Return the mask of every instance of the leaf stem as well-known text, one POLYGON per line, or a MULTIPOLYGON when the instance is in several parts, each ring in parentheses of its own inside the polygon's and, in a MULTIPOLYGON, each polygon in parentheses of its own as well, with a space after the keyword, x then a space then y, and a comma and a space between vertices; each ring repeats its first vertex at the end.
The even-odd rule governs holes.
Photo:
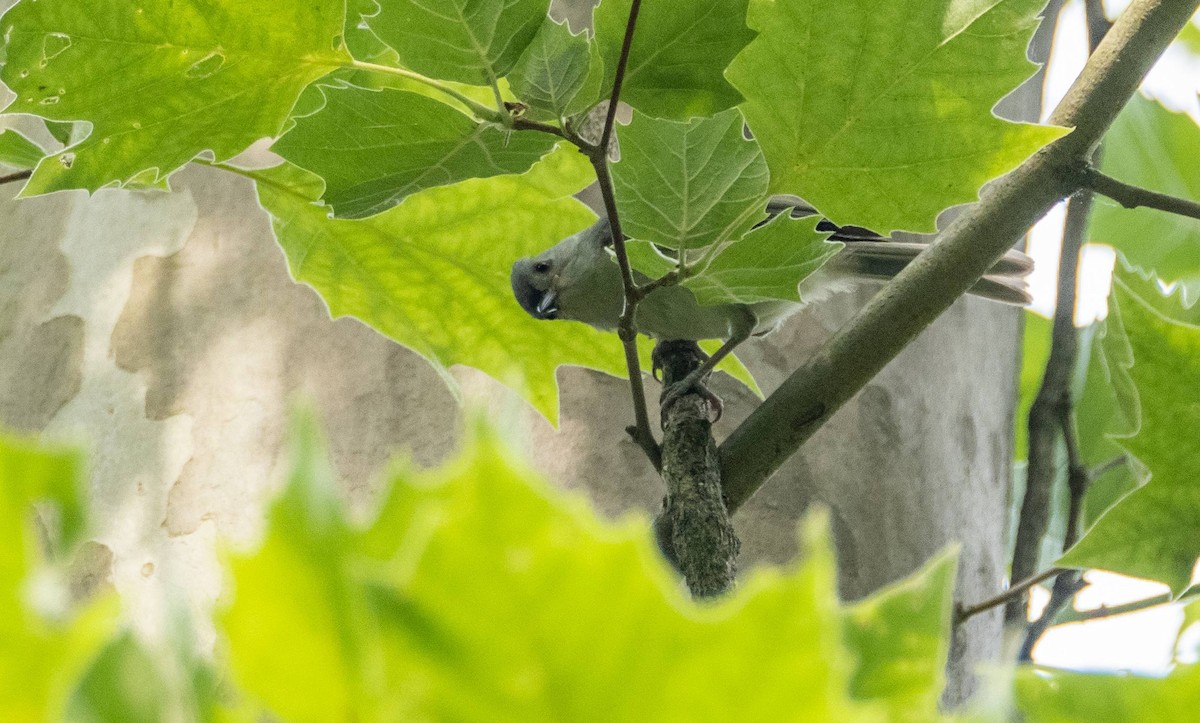
POLYGON ((1125 183, 1105 174, 1092 166, 1084 171, 1084 183, 1088 188, 1117 202, 1127 209, 1145 207, 1200 220, 1200 202, 1193 201, 1153 191, 1125 183))
MULTIPOLYGON (((428 86, 458 101, 469 108, 479 119, 486 121, 507 124, 511 124, 511 117, 507 114, 482 104, 470 98, 442 82, 409 70, 352 59, 349 63, 343 66, 365 71, 402 77, 428 86)), ((499 88, 495 89, 499 100, 499 88)))

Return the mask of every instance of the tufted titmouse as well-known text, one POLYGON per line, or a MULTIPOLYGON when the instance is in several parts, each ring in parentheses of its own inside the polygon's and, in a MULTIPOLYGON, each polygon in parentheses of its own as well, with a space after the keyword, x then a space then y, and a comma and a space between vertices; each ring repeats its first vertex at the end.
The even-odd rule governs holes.
MULTIPOLYGON (((696 383, 738 344, 753 335, 762 335, 774 329, 782 320, 804 307, 864 281, 882 281, 894 276, 924 250, 925 244, 893 241, 856 227, 838 227, 825 220, 816 227, 846 245, 835 257, 800 283, 801 303, 781 300, 742 304, 732 303, 702 306, 687 288, 671 285, 654 290, 639 304, 635 320, 639 332, 660 340, 725 339, 725 344, 680 386, 680 393, 696 383)), ((511 283, 517 302, 533 317, 546 320, 563 319, 585 322, 601 330, 615 330, 625 302, 620 271, 607 247, 611 244, 611 229, 605 217, 589 228, 567 238, 536 256, 519 260, 512 266, 511 283)), ((1024 278, 1034 268, 1031 258, 1013 250, 997 262, 969 293, 1009 304, 1024 305, 1030 301, 1024 278)), ((786 212, 796 216, 812 215, 816 210, 788 197, 776 197, 766 208, 771 216, 786 212)), ((638 284, 650 280, 639 275, 638 284)))

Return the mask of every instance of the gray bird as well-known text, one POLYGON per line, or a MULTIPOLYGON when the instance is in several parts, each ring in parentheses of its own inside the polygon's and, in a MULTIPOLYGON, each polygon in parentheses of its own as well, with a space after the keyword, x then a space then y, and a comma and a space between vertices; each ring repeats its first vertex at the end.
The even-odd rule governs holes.
MULTIPOLYGON (((702 306, 685 286, 666 286, 653 291, 639 304, 635 320, 638 331, 658 340, 725 340, 723 346, 692 374, 664 396, 664 405, 702 380, 720 360, 749 337, 768 333, 797 310, 865 281, 883 281, 892 278, 926 248, 926 244, 893 241, 857 227, 840 227, 823 220, 816 228, 831 233, 830 239, 843 242, 846 246, 815 273, 803 280, 799 287, 801 303, 781 300, 742 304, 733 303, 702 306)), ((608 248, 612 242, 609 220, 603 218, 589 228, 566 238, 539 255, 514 262, 510 279, 517 302, 536 319, 581 321, 601 330, 615 330, 625 302, 620 271, 608 248)), ((1009 304, 1024 305, 1031 301, 1024 279, 1033 268, 1032 260, 1022 252, 1010 251, 970 290, 971 294, 1009 304)), ((778 197, 767 206, 769 216, 787 212, 796 217, 814 214, 815 210, 792 198, 778 197)), ((635 273, 639 285, 651 280, 635 273)))

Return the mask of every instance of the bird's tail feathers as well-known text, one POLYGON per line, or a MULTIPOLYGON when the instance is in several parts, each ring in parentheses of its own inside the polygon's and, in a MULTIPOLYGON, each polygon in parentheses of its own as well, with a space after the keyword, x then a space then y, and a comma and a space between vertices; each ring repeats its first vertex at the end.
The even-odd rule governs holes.
MULTIPOLYGON (((926 244, 880 240, 845 241, 845 248, 830 263, 838 270, 854 278, 873 280, 887 280, 895 276, 923 251, 927 248, 926 244)), ((1014 305, 1027 305, 1031 300, 1026 278, 1033 268, 1033 261, 1026 254, 1012 250, 994 264, 988 271, 969 291, 972 295, 1014 305)))

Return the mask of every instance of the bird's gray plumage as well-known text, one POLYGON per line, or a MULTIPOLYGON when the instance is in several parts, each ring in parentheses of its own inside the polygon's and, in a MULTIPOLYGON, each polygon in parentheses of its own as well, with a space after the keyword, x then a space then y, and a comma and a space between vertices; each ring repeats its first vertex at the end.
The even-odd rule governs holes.
MULTIPOLYGON (((925 244, 903 243, 880 238, 868 231, 851 227, 842 229, 822 221, 846 247, 800 285, 801 304, 783 300, 744 304, 700 305, 690 291, 678 285, 656 289, 639 304, 636 322, 639 331, 655 338, 676 340, 733 339, 770 332, 782 319, 806 305, 853 287, 857 282, 892 278, 925 248, 925 244)), ((576 320, 606 330, 615 328, 623 308, 624 298, 620 271, 609 250, 611 231, 607 220, 602 219, 594 225, 567 238, 538 255, 515 262, 510 275, 514 294, 521 306, 535 318, 576 320)), ((1011 304, 1026 304, 1029 300, 1023 278, 1032 268, 1032 260, 1018 252, 1009 252, 972 288, 970 293, 1011 304)), ((788 211, 796 214, 797 203, 774 200, 767 210, 773 214, 788 211)), ((800 205, 800 213, 807 214, 810 210, 800 205)), ((649 280, 639 276, 638 284, 649 280)))

